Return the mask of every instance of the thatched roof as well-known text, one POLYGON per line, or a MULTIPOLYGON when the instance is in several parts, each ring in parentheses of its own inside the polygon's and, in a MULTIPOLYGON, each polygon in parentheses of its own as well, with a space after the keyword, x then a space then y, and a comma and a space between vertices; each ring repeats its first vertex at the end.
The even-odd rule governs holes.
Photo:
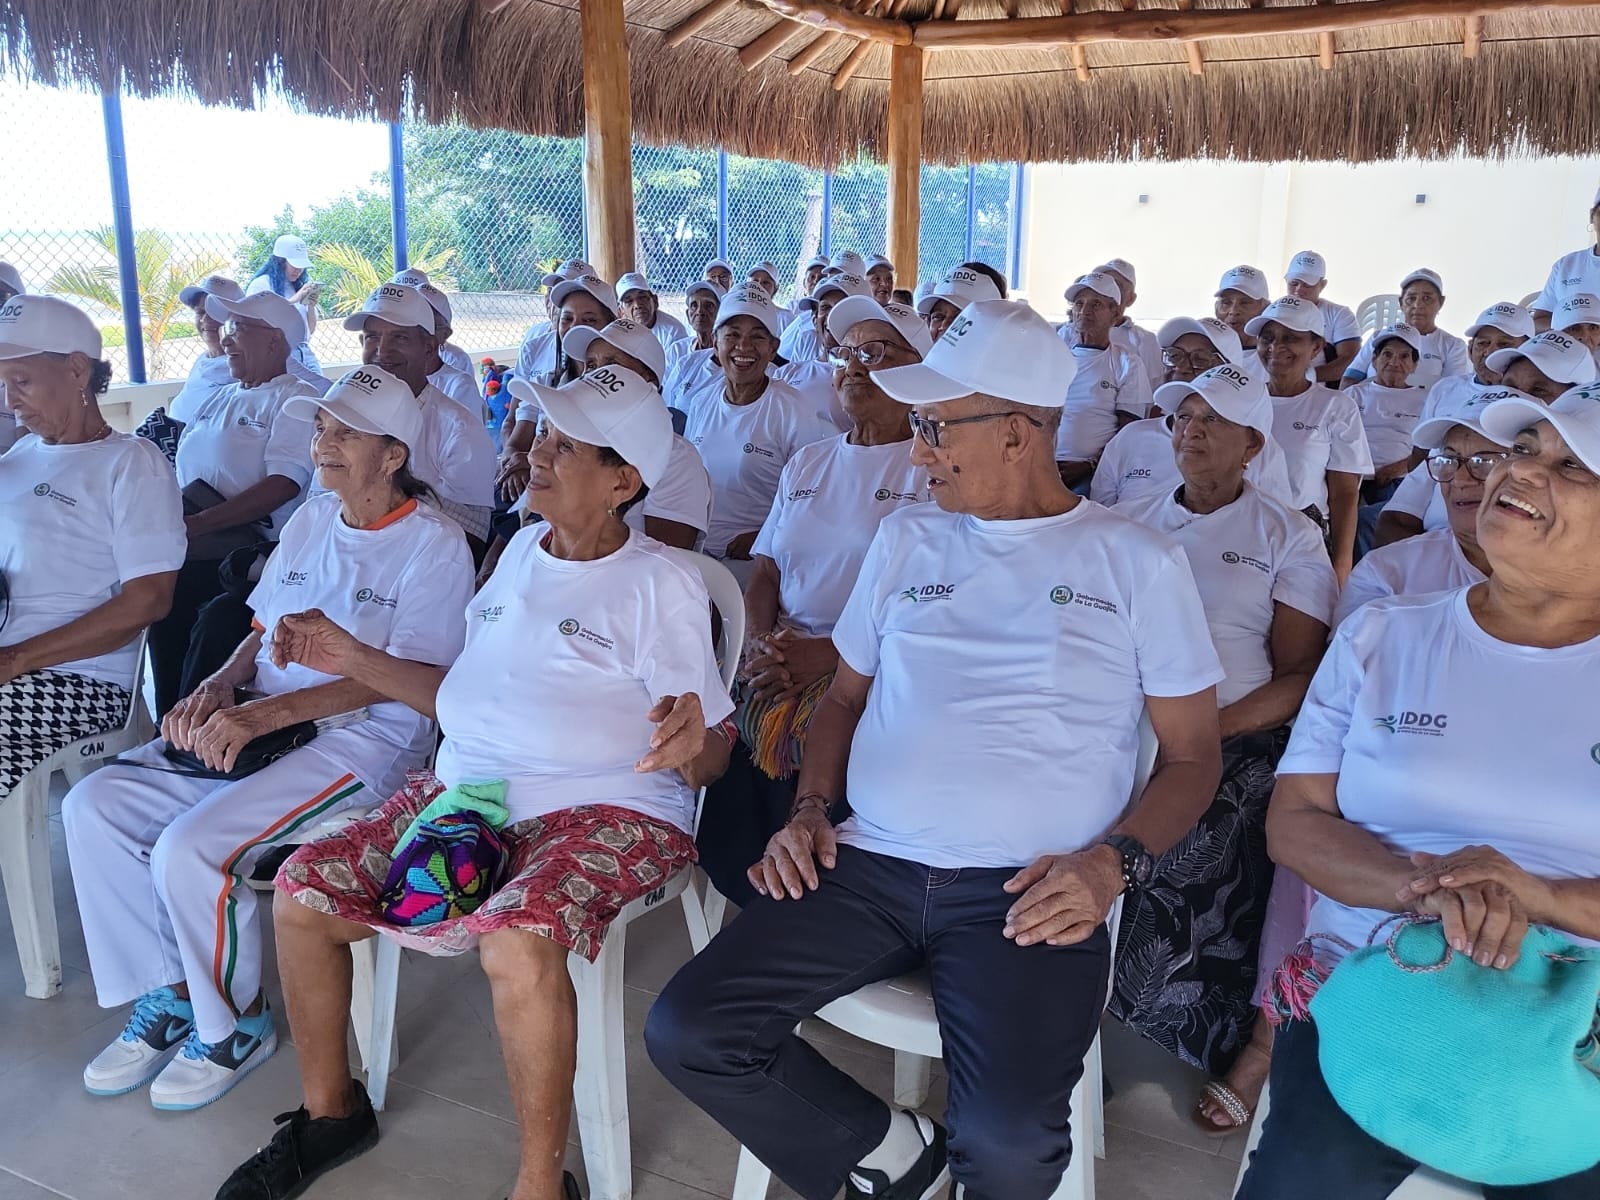
MULTIPOLYGON (((1592 153, 1600 143, 1600 112, 1589 83, 1600 74, 1600 6, 1529 1, 1485 17, 1414 21, 1316 35, 1229 38, 1198 41, 1093 41, 1074 47, 930 50, 926 55, 924 156, 931 161, 1124 159, 1129 157, 1369 160, 1408 156, 1592 153)), ((577 135, 583 124, 577 0, 275 0, 239 6, 212 0, 0 0, 0 51, 12 72, 44 82, 125 88, 135 94, 187 93, 209 102, 248 106, 272 88, 313 112, 392 118, 404 114, 539 133, 577 135)), ((627 0, 635 129, 641 141, 701 145, 822 165, 881 149, 887 104, 889 47, 838 37, 793 75, 788 64, 820 35, 753 0, 725 3, 697 34, 673 48, 665 36, 708 0, 627 0), (737 53, 782 22, 791 30, 776 52, 747 72, 737 53), (854 75, 836 89, 836 74, 853 55, 854 75)), ((856 0, 834 6, 915 23, 956 10, 966 20, 1161 9, 1167 12, 1299 8, 1317 0, 890 0, 856 0)), ((1459 0, 1440 0, 1440 10, 1464 11, 1459 0)))

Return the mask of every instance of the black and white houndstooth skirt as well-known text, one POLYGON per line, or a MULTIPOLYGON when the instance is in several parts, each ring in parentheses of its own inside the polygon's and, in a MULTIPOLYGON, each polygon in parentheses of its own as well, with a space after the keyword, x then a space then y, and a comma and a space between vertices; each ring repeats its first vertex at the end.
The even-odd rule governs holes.
POLYGON ((57 750, 78 739, 123 726, 132 697, 129 691, 117 685, 70 673, 41 671, 25 674, 0 687, 0 798, 8 795, 23 777, 57 750))

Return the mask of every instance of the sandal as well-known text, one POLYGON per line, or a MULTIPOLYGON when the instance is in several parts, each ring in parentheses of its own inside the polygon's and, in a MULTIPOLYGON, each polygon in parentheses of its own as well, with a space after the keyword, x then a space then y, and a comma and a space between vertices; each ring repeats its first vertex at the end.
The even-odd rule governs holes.
POLYGON ((1190 1115, 1192 1122, 1209 1137, 1227 1137, 1249 1126, 1254 1116, 1254 1112, 1235 1091, 1220 1081, 1210 1081, 1204 1086, 1200 1100, 1190 1115), (1208 1109, 1208 1101, 1214 1103, 1230 1120, 1232 1124, 1222 1125, 1216 1122, 1208 1109))

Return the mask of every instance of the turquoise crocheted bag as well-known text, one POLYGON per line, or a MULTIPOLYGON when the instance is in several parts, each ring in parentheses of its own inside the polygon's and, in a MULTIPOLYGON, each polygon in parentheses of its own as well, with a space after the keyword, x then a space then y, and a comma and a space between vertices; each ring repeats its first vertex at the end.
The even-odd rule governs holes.
POLYGON ((1320 1063, 1328 1088, 1342 1109, 1367 1133, 1427 1166, 1471 1182, 1496 1186, 1530 1185, 1585 1171, 1600 1163, 1600 1076, 1594 1063, 1600 984, 1600 951, 1576 947, 1560 934, 1538 927, 1529 930, 1516 965, 1505 971, 1483 968, 1449 949, 1439 923, 1401 918, 1386 940, 1357 950, 1335 968, 1309 1004, 1320 1037, 1320 1063))

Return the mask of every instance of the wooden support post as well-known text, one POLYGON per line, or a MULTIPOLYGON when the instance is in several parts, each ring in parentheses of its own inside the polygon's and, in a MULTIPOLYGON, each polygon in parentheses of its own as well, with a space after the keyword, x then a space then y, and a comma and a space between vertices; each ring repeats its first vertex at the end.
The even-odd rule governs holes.
POLYGON ((912 46, 894 46, 891 51, 890 85, 887 121, 888 209, 888 255, 894 263, 898 277, 909 280, 917 279, 920 223, 920 172, 922 157, 924 56, 921 50, 912 46))
POLYGON ((585 121, 584 192, 591 259, 603 278, 611 282, 634 268, 635 230, 631 167, 632 128, 629 60, 622 0, 586 0, 580 5, 585 121))

